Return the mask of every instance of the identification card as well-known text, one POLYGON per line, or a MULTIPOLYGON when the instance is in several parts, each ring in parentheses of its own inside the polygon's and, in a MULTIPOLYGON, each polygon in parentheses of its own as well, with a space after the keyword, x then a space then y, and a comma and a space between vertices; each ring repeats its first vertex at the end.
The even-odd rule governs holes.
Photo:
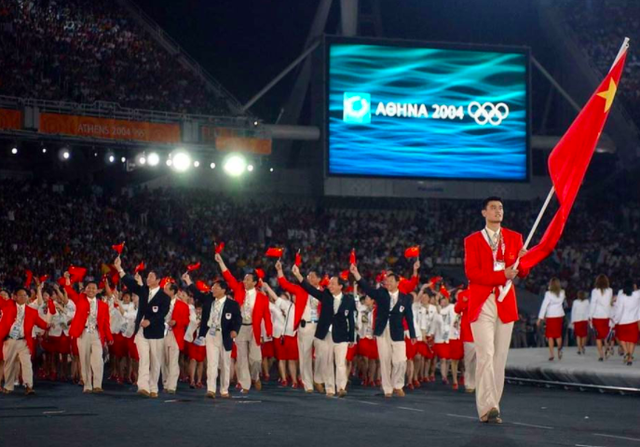
POLYGON ((505 262, 501 261, 494 261, 494 271, 504 271, 505 269, 505 262))

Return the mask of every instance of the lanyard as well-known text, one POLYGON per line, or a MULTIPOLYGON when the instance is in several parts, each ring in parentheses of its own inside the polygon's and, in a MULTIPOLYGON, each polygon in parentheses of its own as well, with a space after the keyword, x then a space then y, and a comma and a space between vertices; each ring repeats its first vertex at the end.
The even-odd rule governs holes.
POLYGON ((502 232, 498 233, 499 237, 498 241, 494 243, 486 228, 485 227, 484 231, 487 237, 487 239, 491 248, 494 262, 498 262, 498 254, 500 253, 501 261, 504 261, 505 244, 502 236, 502 232))

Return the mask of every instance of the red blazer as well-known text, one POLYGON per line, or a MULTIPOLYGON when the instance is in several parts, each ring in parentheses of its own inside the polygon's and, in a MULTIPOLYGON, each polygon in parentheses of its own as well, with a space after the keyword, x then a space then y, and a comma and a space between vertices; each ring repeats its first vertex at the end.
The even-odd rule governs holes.
POLYGON ((293 294, 295 297, 294 328, 295 331, 298 327, 307 304, 308 303, 309 295, 301 286, 290 283, 285 277, 279 277, 278 280, 280 287, 287 292, 293 294))
MULTIPOLYGON (((90 312, 90 307, 89 300, 84 293, 79 294, 70 286, 64 286, 69 297, 76 306, 76 311, 69 328, 69 336, 72 338, 79 338, 82 334, 85 328, 90 312)), ((103 344, 107 341, 112 342, 113 338, 110 327, 110 318, 109 307, 107 304, 96 297, 97 303, 97 327, 100 339, 103 344)))
MULTIPOLYGON (((48 324, 40 317, 37 310, 25 304, 25 314, 23 326, 25 340, 32 356, 35 354, 35 342, 32 336, 34 326, 37 326, 46 331, 48 324)), ((0 318, 0 341, 4 340, 8 335, 17 317, 17 303, 13 300, 4 300, 0 299, 2 311, 2 318, 0 318)))
POLYGON ((172 314, 170 320, 174 320, 176 323, 172 330, 178 346, 181 351, 184 349, 184 338, 189 321, 190 314, 189 307, 186 303, 178 299, 176 299, 172 314))
MULTIPOLYGON (((498 286, 504 286, 507 280, 503 271, 493 271, 493 257, 491 249, 482 232, 478 231, 465 238, 464 242, 465 252, 465 273, 469 282, 469 301, 468 310, 470 322, 476 321, 486 300, 492 292, 496 292, 496 299, 499 295, 498 286)), ((514 264, 523 245, 522 235, 514 231, 509 230, 503 227, 501 231, 505 246, 504 260, 507 268, 514 264)), ((502 302, 496 300, 499 318, 504 324, 518 320, 518 312, 514 287, 512 287, 502 302)), ((518 277, 527 277, 528 270, 519 269, 518 277)))
MULTIPOLYGON (((267 337, 272 337, 273 330, 268 298, 262 293, 262 292, 257 291, 255 303, 252 315, 252 322, 254 338, 258 346, 260 345, 261 331, 261 322, 264 320, 267 337)), ((238 282, 230 272, 229 270, 223 271, 223 276, 228 285, 234 292, 235 301, 240 305, 241 309, 246 295, 246 291, 242 282, 238 282)))
POLYGON ((459 292, 457 296, 457 301, 455 305, 454 310, 456 313, 461 314, 461 330, 460 337, 461 341, 466 342, 473 343, 474 340, 470 324, 469 314, 468 310, 469 298, 469 293, 468 289, 459 292))

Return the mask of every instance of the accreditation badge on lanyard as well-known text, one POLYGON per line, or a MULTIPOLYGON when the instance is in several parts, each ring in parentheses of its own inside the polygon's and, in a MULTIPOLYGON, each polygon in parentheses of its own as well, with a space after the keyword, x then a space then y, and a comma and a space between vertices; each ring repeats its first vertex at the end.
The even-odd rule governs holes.
POLYGON ((494 244, 485 228, 485 232, 491 248, 493 257, 494 265, 494 271, 504 271, 506 266, 504 260, 505 244, 500 231, 499 238, 498 242, 494 244))

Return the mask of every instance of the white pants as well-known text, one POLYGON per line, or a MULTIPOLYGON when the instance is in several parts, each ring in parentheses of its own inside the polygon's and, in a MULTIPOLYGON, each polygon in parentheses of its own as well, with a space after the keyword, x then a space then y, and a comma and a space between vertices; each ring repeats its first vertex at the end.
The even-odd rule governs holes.
POLYGON ((479 417, 483 416, 494 407, 500 412, 499 406, 503 391, 504 385, 505 369, 513 327, 513 322, 506 324, 502 323, 498 315, 495 295, 491 294, 484 304, 477 321, 470 323, 475 341, 476 355, 476 404, 479 417))
POLYGON ((218 369, 220 369, 220 391, 221 395, 225 395, 229 393, 231 357, 231 351, 226 351, 223 344, 223 337, 221 331, 217 331, 215 337, 208 333, 205 339, 207 366, 207 391, 216 393, 216 382, 218 375, 218 369))
POLYGON ((330 331, 324 339, 324 368, 323 373, 325 390, 327 394, 336 394, 336 391, 346 390, 348 375, 346 360, 346 356, 348 349, 348 343, 344 342, 340 343, 334 343, 332 339, 332 334, 330 331))
POLYGON ((179 361, 180 351, 173 331, 168 331, 164 339, 164 351, 163 355, 164 359, 162 366, 163 387, 167 390, 176 390, 179 377, 180 368, 179 367, 179 361))
POLYGON ((464 374, 465 386, 466 389, 476 389, 476 382, 475 378, 476 370, 476 350, 474 342, 464 342, 464 362, 465 370, 464 374))
POLYGON ((3 345, 4 371, 4 388, 9 391, 13 391, 15 382, 19 369, 16 362, 19 362, 22 372, 22 379, 25 386, 33 388, 33 372, 31 360, 31 355, 25 339, 19 340, 7 339, 3 345))
POLYGON ((161 366, 163 362, 164 346, 164 338, 158 339, 146 339, 141 328, 135 337, 134 341, 138 350, 139 358, 138 379, 137 383, 139 392, 141 390, 149 392, 158 393, 158 384, 160 376, 161 366))
POLYGON ((312 391, 314 379, 313 370, 313 349, 315 337, 314 336, 317 324, 307 322, 304 328, 299 327, 298 332, 298 336, 299 358, 301 377, 306 391, 312 391))
POLYGON ((84 390, 91 390, 94 388, 102 388, 104 366, 103 355, 103 348, 97 329, 93 332, 89 332, 85 329, 82 334, 77 340, 78 349, 81 371, 84 386, 84 390))
POLYGON ((383 392, 390 395, 394 389, 402 389, 404 386, 407 360, 406 353, 406 344, 404 340, 396 342, 391 339, 389 325, 388 323, 381 336, 376 337, 380 363, 380 372, 383 392))
POLYGON ((242 325, 236 341, 237 350, 236 371, 238 381, 243 389, 248 390, 250 389, 252 381, 257 381, 260 375, 262 356, 260 346, 256 343, 253 332, 253 327, 250 325, 242 325))
POLYGON ((325 384, 324 376, 325 360, 327 354, 327 350, 324 341, 314 337, 313 341, 313 345, 315 352, 314 375, 313 380, 317 383, 325 384))

